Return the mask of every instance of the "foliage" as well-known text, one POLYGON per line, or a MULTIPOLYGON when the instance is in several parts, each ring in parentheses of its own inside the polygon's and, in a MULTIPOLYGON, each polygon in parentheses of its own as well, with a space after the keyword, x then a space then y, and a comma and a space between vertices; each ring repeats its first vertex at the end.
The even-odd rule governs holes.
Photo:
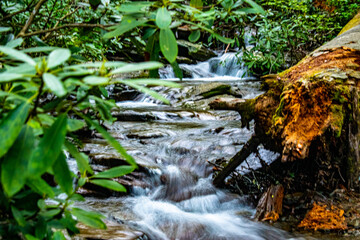
MULTIPOLYGON (((111 38, 120 36, 128 32, 132 32, 141 26, 143 31, 142 40, 146 42, 145 50, 149 55, 149 59, 153 61, 158 61, 160 52, 173 67, 177 76, 181 79, 181 75, 177 70, 176 58, 178 54, 178 48, 175 36, 173 30, 180 26, 188 26, 192 32, 189 36, 190 42, 195 42, 199 39, 201 35, 200 31, 204 31, 210 34, 209 42, 214 38, 226 44, 234 43, 234 40, 224 37, 216 33, 213 29, 216 25, 215 21, 224 21, 228 24, 231 19, 235 24, 237 15, 243 16, 249 13, 259 13, 264 11, 261 7, 251 0, 240 1, 226 0, 219 1, 207 11, 201 11, 203 4, 201 0, 194 1, 190 1, 190 7, 184 4, 180 4, 179 1, 163 1, 141 2, 125 2, 119 7, 119 11, 122 15, 123 20, 118 25, 111 27, 112 31, 104 35, 105 38, 111 38), (244 2, 246 2, 250 7, 244 7, 244 2)), ((152 78, 158 75, 154 72, 150 72, 152 78)))
MULTIPOLYGON (((145 69, 153 69, 163 66, 159 63, 153 62, 130 64, 122 62, 99 62, 79 64, 70 64, 72 57, 69 49, 54 48, 47 56, 43 52, 50 51, 48 47, 29 48, 21 51, 5 46, 0 46, 0 59, 3 68, 0 74, 0 105, 1 113, 0 132, 2 137, 0 141, 0 169, 1 175, 0 198, 0 235, 14 239, 20 236, 27 239, 64 239, 62 230, 66 229, 70 235, 77 232, 76 223, 80 221, 92 227, 105 228, 102 215, 72 207, 72 202, 84 199, 75 192, 87 182, 116 191, 125 192, 125 187, 112 179, 132 172, 137 166, 134 160, 122 147, 94 118, 99 118, 103 121, 112 122, 111 109, 116 106, 113 101, 107 99, 108 95, 105 86, 116 82, 127 83, 138 89, 144 89, 143 84, 162 84, 163 81, 153 80, 145 81, 120 79, 113 76, 119 73, 145 69), (129 165, 119 166, 100 173, 94 173, 89 164, 88 157, 76 149, 76 131, 84 127, 85 123, 97 131, 119 152, 129 165), (77 162, 80 175, 75 175, 69 168, 63 151, 68 151, 77 162), (25 52, 31 52, 41 56, 32 58, 25 52)), ((166 86, 177 87, 174 83, 164 82, 166 86)), ((157 93, 145 88, 147 92, 157 97, 157 93)))
POLYGON ((266 9, 266 14, 262 17, 257 16, 249 17, 250 23, 256 29, 250 41, 253 47, 246 50, 242 58, 251 71, 259 74, 275 73, 283 70, 296 63, 309 52, 320 46, 325 42, 332 39, 339 33, 342 28, 356 13, 360 9, 359 0, 346 0, 336 1, 330 0, 324 1, 300 0, 261 0, 257 1, 266 9))
POLYGON ((202 31, 206 31, 210 36, 209 41, 217 40, 227 43, 233 42, 233 40, 227 39, 216 33, 213 29, 218 29, 222 22, 237 24, 237 19, 243 18, 247 13, 257 13, 264 10, 252 0, 239 1, 227 0, 220 0, 215 3, 211 3, 209 7, 205 9, 201 0, 192 0, 188 5, 176 0, 170 1, 128 1, 122 0, 81 2, 69 0, 60 1, 54 0, 29 1, 31 0, 18 1, 6 0, 0 2, 0 26, 11 27, 13 32, 0 38, 1 44, 19 44, 15 42, 8 43, 21 37, 25 39, 23 45, 27 47, 32 46, 57 46, 69 48, 76 59, 87 60, 101 60, 119 56, 124 59, 142 61, 144 52, 150 53, 150 60, 158 60, 160 51, 168 62, 174 63, 177 55, 177 45, 175 40, 174 33, 179 26, 189 26, 192 33, 188 40, 193 41, 199 40, 202 31), (106 30, 114 30, 107 34, 106 30), (29 18, 29 24, 25 24, 29 18))
POLYGON ((113 41, 106 41, 101 38, 105 30, 111 20, 111 16, 116 13, 115 6, 122 1, 112 1, 105 5, 101 4, 95 8, 90 3, 67 0, 60 1, 54 0, 42 1, 43 2, 34 18, 27 29, 25 23, 31 17, 33 9, 36 9, 36 4, 41 1, 16 1, 6 0, 0 2, 0 26, 12 27, 12 31, 8 34, 0 37, 0 41, 4 45, 20 37, 24 38, 23 46, 29 47, 42 46, 59 46, 69 48, 74 55, 74 59, 101 60, 106 59, 108 55, 118 52, 126 46, 133 44, 128 41, 124 41, 120 43, 113 41))
POLYGON ((76 191, 87 182, 116 191, 125 192, 125 187, 111 179, 132 172, 137 166, 134 160, 116 140, 102 127, 101 122, 110 122, 114 121, 110 111, 117 106, 108 96, 106 86, 112 84, 124 84, 148 94, 166 103, 169 100, 143 85, 162 85, 170 87, 179 87, 175 83, 153 79, 121 79, 119 74, 142 70, 155 70, 163 65, 159 62, 160 54, 179 72, 176 58, 178 54, 176 37, 174 33, 179 26, 189 26, 192 32, 188 39, 194 42, 199 40, 203 30, 212 36, 211 38, 228 44, 234 41, 216 33, 213 29, 217 22, 227 19, 234 21, 237 14, 261 12, 262 8, 251 0, 237 1, 221 0, 213 4, 209 10, 203 11, 203 2, 199 0, 191 0, 189 5, 176 1, 159 1, 91 0, 82 2, 69 0, 60 1, 54 0, 6 0, 0 2, 0 131, 1 137, 0 142, 0 235, 12 239, 64 239, 64 231, 71 235, 77 233, 76 223, 81 222, 91 227, 105 228, 102 215, 73 207, 73 202, 84 200, 76 191), (113 168, 101 173, 94 173, 85 154, 78 151, 77 131, 84 128, 86 123, 90 129, 99 132, 108 143, 122 155, 129 164, 113 168), (108 56, 122 53, 126 54, 134 50, 138 54, 149 54, 152 61, 138 63, 106 62, 108 56), (69 168, 64 151, 68 152, 76 161, 79 173, 75 174, 69 168), (105 60, 101 62, 85 62, 90 60, 105 60))

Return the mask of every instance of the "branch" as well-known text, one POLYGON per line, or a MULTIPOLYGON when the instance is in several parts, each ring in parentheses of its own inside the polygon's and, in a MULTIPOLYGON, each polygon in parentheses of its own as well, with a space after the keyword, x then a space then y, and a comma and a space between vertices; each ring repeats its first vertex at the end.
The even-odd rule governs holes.
POLYGON ((0 22, 5 20, 9 18, 12 18, 14 16, 27 11, 34 6, 32 4, 34 0, 32 0, 26 8, 10 14, 5 16, 4 17, 0 19, 0 22))
MULTIPOLYGON (((62 21, 69 16, 70 16, 79 10, 81 8, 80 6, 78 7, 73 11, 65 15, 57 21, 53 28, 52 29, 56 28, 59 24, 62 21)), ((46 40, 49 36, 51 33, 52 32, 48 32, 43 38, 42 40, 46 40)))
MULTIPOLYGON (((45 30, 46 26, 50 20, 56 5, 56 3, 54 3, 52 8, 50 12, 48 11, 49 15, 43 27, 43 30, 45 30)), ((46 9, 48 10, 48 8, 46 9)))
POLYGON ((26 31, 28 30, 32 23, 36 14, 37 14, 41 7, 47 0, 40 0, 36 5, 31 14, 28 20, 20 32, 17 36, 17 38, 25 36, 26 31))
POLYGON ((231 174, 242 162, 246 160, 246 159, 251 153, 256 151, 257 148, 260 143, 260 139, 256 136, 252 136, 251 138, 235 156, 231 158, 229 162, 224 169, 221 170, 215 178, 214 177, 213 184, 216 186, 222 186, 224 183, 225 178, 231 174))
POLYGON ((41 30, 25 34, 22 35, 22 37, 30 37, 36 35, 40 35, 46 33, 52 32, 65 28, 73 28, 77 27, 86 28, 100 28, 106 30, 107 30, 108 27, 116 25, 114 24, 106 25, 100 24, 96 24, 78 23, 73 23, 71 24, 65 24, 61 26, 52 28, 51 29, 41 30))

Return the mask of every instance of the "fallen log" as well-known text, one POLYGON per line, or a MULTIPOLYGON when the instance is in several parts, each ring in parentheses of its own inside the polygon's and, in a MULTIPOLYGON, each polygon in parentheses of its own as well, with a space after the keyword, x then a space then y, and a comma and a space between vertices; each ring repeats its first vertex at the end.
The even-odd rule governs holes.
MULTIPOLYGON (((336 38, 317 49, 291 68, 277 75, 268 76, 264 77, 264 87, 267 91, 252 101, 244 101, 225 99, 217 99, 210 106, 216 109, 235 109, 242 115, 243 121, 248 122, 253 119, 255 120, 255 135, 265 147, 282 153, 281 162, 296 162, 302 159, 317 167, 314 178, 314 187, 333 188, 340 183, 346 185, 350 188, 359 188, 360 164, 359 144, 360 138, 360 121, 359 100, 360 78, 360 12, 344 29, 336 38)), ((220 185, 229 174, 236 169, 237 165, 232 162, 224 168, 214 179, 215 185, 220 185)), ((239 159, 235 162, 240 164, 243 160, 239 159)))

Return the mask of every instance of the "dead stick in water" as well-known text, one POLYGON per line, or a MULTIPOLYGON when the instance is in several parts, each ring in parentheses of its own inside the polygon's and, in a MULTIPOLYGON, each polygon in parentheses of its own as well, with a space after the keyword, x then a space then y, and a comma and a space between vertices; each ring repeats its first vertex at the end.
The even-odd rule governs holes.
POLYGON ((251 153, 255 151, 260 143, 260 139, 256 136, 252 136, 251 138, 237 154, 232 158, 231 158, 229 162, 223 170, 219 172, 217 176, 214 178, 213 183, 216 186, 222 186, 224 183, 225 178, 231 174, 242 162, 246 160, 246 159, 251 153))

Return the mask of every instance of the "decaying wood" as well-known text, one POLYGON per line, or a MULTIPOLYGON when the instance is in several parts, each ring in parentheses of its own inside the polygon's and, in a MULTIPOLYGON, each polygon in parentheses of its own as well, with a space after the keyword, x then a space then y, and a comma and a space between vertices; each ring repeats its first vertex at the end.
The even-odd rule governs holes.
MULTIPOLYGON (((359 97, 360 81, 360 21, 351 21, 351 27, 345 27, 346 31, 310 54, 293 67, 277 75, 264 77, 264 85, 267 91, 252 101, 243 101, 224 99, 216 99, 211 106, 217 109, 235 109, 239 111, 245 121, 255 120, 255 135, 260 139, 267 141, 266 145, 271 149, 276 149, 282 152, 282 162, 291 162, 301 159, 309 159, 330 167, 325 171, 333 171, 328 174, 322 174, 322 186, 331 188, 335 186, 328 186, 325 178, 332 178, 336 177, 345 181, 341 182, 351 188, 359 187, 360 163, 359 151, 360 131, 359 97)), ((355 18, 360 18, 360 12, 355 18)))
POLYGON ((268 220, 273 221, 277 221, 279 217, 282 213, 282 207, 284 195, 284 187, 281 185, 273 186, 272 184, 268 189, 262 196, 259 201, 256 210, 255 219, 261 221, 266 221, 268 220))

